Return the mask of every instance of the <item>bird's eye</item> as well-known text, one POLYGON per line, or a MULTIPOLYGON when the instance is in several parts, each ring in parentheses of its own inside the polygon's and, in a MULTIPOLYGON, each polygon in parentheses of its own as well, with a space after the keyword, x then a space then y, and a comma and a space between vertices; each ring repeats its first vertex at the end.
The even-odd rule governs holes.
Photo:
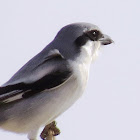
POLYGON ((92 30, 86 33, 89 38, 93 41, 97 41, 101 36, 101 35, 100 31, 96 30, 92 30))
POLYGON ((92 34, 95 35, 96 35, 96 31, 93 31, 92 34))

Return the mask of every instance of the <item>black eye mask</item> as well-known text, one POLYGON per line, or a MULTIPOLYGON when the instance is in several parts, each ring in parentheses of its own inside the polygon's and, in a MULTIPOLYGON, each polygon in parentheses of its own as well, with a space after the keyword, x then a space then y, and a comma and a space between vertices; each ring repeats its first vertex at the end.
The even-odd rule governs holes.
POLYGON ((97 41, 103 36, 101 32, 97 30, 93 30, 86 32, 82 35, 78 37, 75 41, 75 43, 77 46, 81 46, 85 45, 88 40, 97 41))

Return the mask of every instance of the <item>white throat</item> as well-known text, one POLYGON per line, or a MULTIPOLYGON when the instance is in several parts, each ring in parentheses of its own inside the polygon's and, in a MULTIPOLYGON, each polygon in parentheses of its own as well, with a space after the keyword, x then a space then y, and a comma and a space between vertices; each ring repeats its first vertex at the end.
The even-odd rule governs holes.
POLYGON ((80 55, 75 59, 77 60, 71 61, 70 62, 70 63, 73 69, 74 73, 75 76, 78 77, 78 78, 81 83, 82 80, 85 85, 86 85, 88 78, 90 66, 91 62, 93 62, 97 56, 99 48, 100 48, 100 42, 96 41, 97 42, 93 41, 95 42, 91 41, 89 41, 83 46, 82 46, 80 55))
POLYGON ((93 62, 98 55, 98 51, 100 47, 100 45, 101 45, 99 41, 93 41, 95 42, 91 41, 88 41, 86 44, 81 47, 81 53, 79 57, 77 57, 76 61, 90 65, 91 63, 92 62, 93 62))

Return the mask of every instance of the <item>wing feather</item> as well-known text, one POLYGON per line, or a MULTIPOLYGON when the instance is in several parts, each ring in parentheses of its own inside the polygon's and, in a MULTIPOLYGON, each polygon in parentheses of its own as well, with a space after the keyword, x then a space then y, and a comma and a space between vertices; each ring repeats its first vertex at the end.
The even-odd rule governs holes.
MULTIPOLYGON (((69 79, 72 74, 72 72, 70 69, 68 61, 64 59, 64 58, 61 54, 57 52, 58 53, 52 53, 47 57, 44 60, 44 61, 39 64, 37 64, 33 71, 28 72, 29 74, 25 76, 23 82, 20 78, 21 77, 23 78, 20 74, 20 70, 18 73, 17 71, 17 75, 20 75, 18 79, 17 78, 16 74, 15 73, 16 81, 15 83, 14 77, 9 83, 4 84, 4 86, 0 87, 0 102, 9 102, 14 101, 21 98, 27 98, 32 96, 45 90, 50 90, 56 88, 60 86, 69 79), (12 80, 14 81, 12 84, 12 80), (43 75, 42 73, 43 70, 43 75), (19 81, 21 82, 18 82, 19 81), (22 96, 19 96, 20 95, 22 96)), ((28 69, 28 67, 25 68, 28 69)))

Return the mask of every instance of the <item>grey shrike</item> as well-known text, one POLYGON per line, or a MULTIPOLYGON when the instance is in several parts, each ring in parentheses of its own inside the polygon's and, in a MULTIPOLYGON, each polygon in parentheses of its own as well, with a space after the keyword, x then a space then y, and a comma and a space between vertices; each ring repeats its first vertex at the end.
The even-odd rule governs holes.
POLYGON ((35 140, 38 130, 41 126, 50 124, 52 122, 61 114, 74 104, 77 99, 82 95, 85 89, 87 83, 89 72, 90 65, 96 56, 97 52, 100 48, 101 45, 107 45, 113 42, 110 37, 102 33, 98 27, 92 24, 86 23, 73 23, 62 28, 58 33, 52 42, 45 47, 41 52, 34 57, 28 62, 7 82, 0 87, 0 128, 5 130, 10 131, 17 133, 27 133, 30 140, 35 140))

